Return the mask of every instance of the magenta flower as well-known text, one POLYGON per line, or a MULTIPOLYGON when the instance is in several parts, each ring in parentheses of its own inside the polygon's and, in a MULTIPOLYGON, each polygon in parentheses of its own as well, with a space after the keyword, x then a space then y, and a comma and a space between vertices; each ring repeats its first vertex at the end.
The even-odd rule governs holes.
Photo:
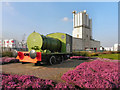
POLYGON ((15 63, 19 62, 19 60, 12 57, 3 57, 1 58, 0 59, 0 64, 4 64, 11 63, 15 63))
POLYGON ((60 78, 63 80, 69 83, 75 84, 76 85, 80 87, 81 88, 116 88, 120 87, 120 73, 118 69, 119 66, 120 68, 120 63, 116 62, 118 63, 114 62, 104 62, 103 60, 97 59, 91 62, 85 62, 79 65, 73 70, 67 72, 60 78))

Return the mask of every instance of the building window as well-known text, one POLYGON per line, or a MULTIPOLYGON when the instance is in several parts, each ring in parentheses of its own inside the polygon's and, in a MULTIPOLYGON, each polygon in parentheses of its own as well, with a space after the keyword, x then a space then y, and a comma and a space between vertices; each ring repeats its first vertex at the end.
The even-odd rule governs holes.
POLYGON ((77 34, 77 38, 79 38, 79 34, 77 34))

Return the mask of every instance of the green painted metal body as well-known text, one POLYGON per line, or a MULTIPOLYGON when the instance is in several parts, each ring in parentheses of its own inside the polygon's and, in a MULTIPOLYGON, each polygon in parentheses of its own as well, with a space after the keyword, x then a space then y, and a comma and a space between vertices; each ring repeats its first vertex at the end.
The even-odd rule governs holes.
POLYGON ((45 36, 49 37, 60 40, 62 44, 61 45, 61 51, 62 53, 66 52, 66 34, 64 33, 52 33, 45 36))
POLYGON ((34 32, 30 34, 27 39, 27 43, 28 49, 29 51, 33 49, 37 51, 36 52, 51 53, 57 53, 55 52, 64 53, 68 53, 72 52, 72 36, 69 35, 64 33, 52 33, 45 36, 39 34, 39 33, 34 32))
POLYGON ((61 42, 59 39, 52 38, 47 36, 48 37, 39 34, 39 33, 34 32, 30 34, 27 39, 27 44, 29 51, 33 49, 37 51, 44 50, 50 50, 52 52, 60 52, 61 50, 61 45, 62 47, 61 42))

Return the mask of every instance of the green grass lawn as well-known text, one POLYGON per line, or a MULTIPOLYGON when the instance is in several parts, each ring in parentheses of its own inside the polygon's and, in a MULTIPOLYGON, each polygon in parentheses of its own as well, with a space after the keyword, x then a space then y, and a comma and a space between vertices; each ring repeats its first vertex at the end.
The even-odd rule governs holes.
POLYGON ((116 60, 120 60, 120 54, 99 54, 99 56, 93 56, 93 57, 106 58, 116 60))

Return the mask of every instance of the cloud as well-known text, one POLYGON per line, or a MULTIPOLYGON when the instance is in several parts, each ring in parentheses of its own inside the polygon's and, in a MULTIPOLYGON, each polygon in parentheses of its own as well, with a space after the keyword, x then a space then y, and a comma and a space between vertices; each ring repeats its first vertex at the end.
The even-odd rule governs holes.
POLYGON ((69 17, 65 17, 61 20, 67 22, 69 21, 72 21, 72 19, 67 18, 69 17))
POLYGON ((69 20, 68 17, 64 17, 63 20, 64 21, 68 21, 69 20))

